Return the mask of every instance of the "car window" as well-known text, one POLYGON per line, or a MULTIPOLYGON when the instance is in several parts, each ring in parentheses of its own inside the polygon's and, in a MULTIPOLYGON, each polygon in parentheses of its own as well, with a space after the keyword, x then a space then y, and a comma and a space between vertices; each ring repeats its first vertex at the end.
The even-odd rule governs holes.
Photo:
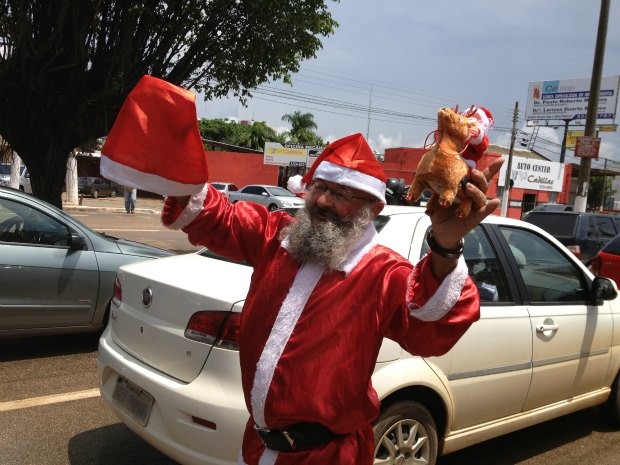
POLYGON ((272 196, 295 196, 293 193, 286 189, 281 187, 274 186, 270 188, 270 192, 272 196))
POLYGON ((575 237, 575 233, 579 215, 569 213, 565 214, 561 213, 531 212, 526 216, 526 221, 535 225, 546 231, 556 238, 564 238, 568 239, 575 237))
MULTIPOLYGON (((469 274, 472 278, 479 292, 481 303, 490 302, 512 302, 513 300, 506 276, 495 252, 488 238, 481 227, 479 226, 468 233, 464 240, 464 248, 463 253, 468 269, 469 274)), ((429 250, 428 245, 425 240, 422 250, 422 255, 426 254, 429 250)))
POLYGON ((620 234, 616 236, 604 246, 602 250, 607 253, 618 255, 620 255, 620 234))
POLYGON ((224 190, 225 186, 224 184, 218 183, 211 183, 211 186, 218 190, 224 190))
POLYGON ((511 248, 516 260, 517 256, 514 250, 518 250, 523 254, 525 261, 517 265, 526 288, 528 298, 532 304, 566 304, 577 301, 582 302, 587 299, 587 289, 584 276, 576 264, 571 261, 558 247, 532 231, 504 226, 500 226, 500 230, 511 248))
POLYGON ((63 224, 43 213, 20 203, 5 199, 0 199, 0 241, 24 244, 49 245, 66 246, 70 244, 70 233, 67 227, 63 224))
POLYGON ((238 187, 236 185, 232 184, 230 184, 228 188, 228 190, 232 192, 233 191, 238 191, 238 187))
POLYGON ((248 186, 244 188, 243 188, 242 192, 245 193, 249 194, 262 195, 260 194, 264 191, 263 190, 261 187, 257 186, 248 186))
POLYGON ((616 235, 616 231, 614 227, 612 218, 604 216, 596 216, 596 221, 598 228, 599 234, 599 238, 605 242, 612 239, 616 235))

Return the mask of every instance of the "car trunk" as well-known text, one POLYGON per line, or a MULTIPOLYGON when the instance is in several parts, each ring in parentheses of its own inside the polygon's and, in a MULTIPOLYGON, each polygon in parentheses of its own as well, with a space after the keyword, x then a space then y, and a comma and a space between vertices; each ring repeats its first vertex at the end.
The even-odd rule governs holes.
POLYGON ((138 263, 122 267, 118 275, 122 285, 122 304, 117 308, 112 306, 110 322, 114 341, 129 354, 149 366, 178 380, 190 382, 199 374, 213 345, 187 339, 184 334, 189 319, 197 311, 240 311, 247 293, 252 268, 195 254, 189 254, 138 263), (151 305, 143 305, 143 294, 149 290, 152 296, 151 305), (187 269, 206 270, 206 274, 179 272, 187 269))

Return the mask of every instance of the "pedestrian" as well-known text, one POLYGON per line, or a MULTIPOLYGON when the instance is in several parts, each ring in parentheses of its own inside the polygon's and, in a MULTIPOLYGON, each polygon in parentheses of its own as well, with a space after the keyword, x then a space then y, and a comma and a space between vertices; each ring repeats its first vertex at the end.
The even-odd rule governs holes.
POLYGON ((137 189, 129 186, 124 186, 124 200, 126 212, 127 213, 132 215, 135 211, 136 202, 137 198, 137 189))
POLYGON ((424 356, 442 355, 450 349, 479 316, 479 297, 462 257, 463 236, 499 205, 497 198, 486 202, 487 180, 499 170, 501 160, 484 173, 474 170, 466 191, 475 204, 471 215, 458 220, 453 210, 431 205, 432 234, 427 238, 432 252, 415 265, 388 248, 378 245, 373 221, 385 204, 386 177, 361 133, 330 143, 303 180, 307 185, 306 206, 292 217, 284 212, 269 213, 266 208, 248 201, 230 205, 225 197, 208 185, 201 193, 186 197, 167 197, 161 217, 165 226, 185 231, 191 243, 203 245, 231 259, 243 260, 254 267, 251 286, 244 305, 240 330, 240 357, 243 390, 250 415, 244 435, 240 464, 369 465, 373 462, 374 438, 371 423, 379 414, 379 400, 371 385, 371 377, 383 336, 394 339, 412 354, 424 356))

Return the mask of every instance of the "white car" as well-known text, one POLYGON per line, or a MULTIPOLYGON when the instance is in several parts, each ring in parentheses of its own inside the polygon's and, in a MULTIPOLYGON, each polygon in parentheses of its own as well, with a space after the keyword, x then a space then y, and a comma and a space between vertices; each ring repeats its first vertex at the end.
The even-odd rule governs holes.
MULTIPOLYGON (((380 417, 375 422, 375 464, 436 463, 437 457, 492 438, 587 407, 601 405, 602 412, 616 427, 620 422, 619 372, 620 368, 620 301, 615 283, 605 278, 596 278, 562 244, 534 225, 493 215, 466 237, 464 256, 481 295, 481 319, 474 324, 450 352, 441 357, 422 358, 408 354, 392 341, 384 340, 372 380, 382 404, 380 417)), ((182 464, 235 465, 248 415, 242 396, 236 330, 253 269, 241 264, 228 262, 206 251, 124 266, 119 270, 109 325, 99 342, 100 388, 103 398, 122 422, 155 447, 182 464)), ((428 250, 424 238, 431 223, 423 208, 387 206, 376 221, 380 241, 415 262, 428 250)))
POLYGON ((218 190, 223 194, 228 197, 231 192, 235 192, 239 190, 237 186, 233 183, 223 182, 209 182, 214 188, 218 190))

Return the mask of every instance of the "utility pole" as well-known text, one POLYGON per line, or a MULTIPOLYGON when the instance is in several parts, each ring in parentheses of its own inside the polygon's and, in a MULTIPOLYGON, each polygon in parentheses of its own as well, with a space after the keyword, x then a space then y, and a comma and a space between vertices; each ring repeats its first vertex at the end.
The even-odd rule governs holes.
MULTIPOLYGON (((610 6, 610 0, 601 0, 601 6, 592 74, 586 118, 586 124, 584 132, 584 136, 591 137, 595 136, 595 131, 601 79, 602 72, 610 6)), ((574 207, 575 211, 583 212, 586 211, 589 182, 591 167, 591 159, 583 156, 580 163, 577 191, 574 207)))
POLYGON ((504 189, 502 197, 501 208, 501 216, 506 218, 507 214, 509 201, 512 166, 513 151, 515 143, 517 131, 518 111, 518 100, 515 104, 513 119, 513 125, 511 138, 511 142, 509 151, 508 162, 505 175, 504 185, 504 189))

